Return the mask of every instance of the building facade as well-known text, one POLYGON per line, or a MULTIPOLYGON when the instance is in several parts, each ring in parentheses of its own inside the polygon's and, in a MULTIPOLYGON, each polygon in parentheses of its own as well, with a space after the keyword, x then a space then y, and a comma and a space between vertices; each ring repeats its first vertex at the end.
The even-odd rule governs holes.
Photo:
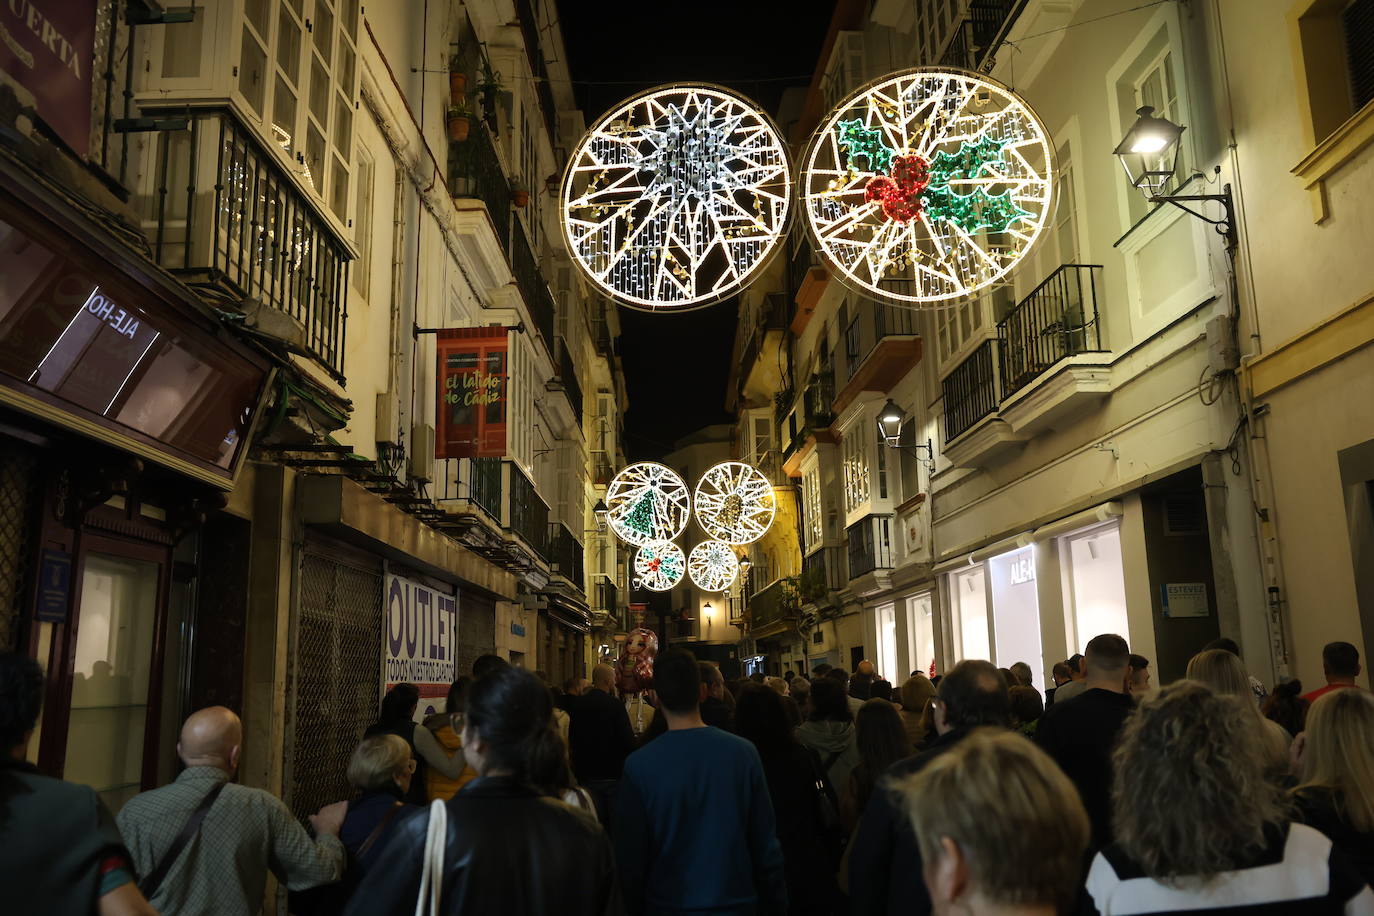
POLYGON ((77 3, 34 2, 0 12, 11 42, 0 56, 0 614, 2 643, 43 661, 50 683, 35 760, 44 771, 95 786, 113 806, 176 775, 175 733, 187 712, 217 702, 240 711, 246 728, 242 781, 278 792, 300 813, 346 795, 345 761, 390 682, 422 679, 423 708, 441 707, 447 678, 491 651, 558 681, 582 674, 624 627, 625 560, 597 529, 593 508, 622 452, 625 394, 614 305, 589 295, 566 257, 556 206, 564 153, 581 133, 556 22, 525 1, 362 6, 352 0, 217 1, 175 11, 132 0, 77 3))
POLYGON ((776 282, 780 314, 756 313, 735 344, 744 367, 734 393, 740 412, 772 405, 784 468, 800 490, 804 600, 786 615, 793 625, 774 650, 777 666, 824 661, 848 668, 868 657, 891 679, 970 657, 1029 662, 1044 687, 1051 667, 1100 632, 1119 632, 1168 680, 1181 676, 1189 656, 1219 634, 1237 639, 1250 670, 1268 683, 1290 673, 1320 683, 1320 645, 1341 638, 1363 646, 1369 518, 1367 399, 1322 398, 1325 385, 1358 386, 1369 338, 1364 317, 1371 272, 1359 259, 1368 99, 1357 94, 1368 66, 1352 44, 1340 73, 1311 62, 1356 24, 1339 5, 1274 3, 1242 10, 1209 4, 983 2, 879 3, 839 3, 810 90, 780 113, 798 153, 825 112, 850 90, 895 70, 925 64, 976 69, 1014 88, 1042 118, 1055 145, 1057 206, 1040 241, 1005 284, 972 301, 925 311, 880 304, 844 289, 797 232, 776 282), (1171 194, 1199 196, 1197 216, 1132 189, 1112 152, 1144 104, 1185 127, 1171 194), (885 447, 875 421, 889 398, 906 418, 897 448, 885 447), (1254 54, 1261 31, 1272 56, 1254 54), (754 341, 777 336, 763 356, 754 341))

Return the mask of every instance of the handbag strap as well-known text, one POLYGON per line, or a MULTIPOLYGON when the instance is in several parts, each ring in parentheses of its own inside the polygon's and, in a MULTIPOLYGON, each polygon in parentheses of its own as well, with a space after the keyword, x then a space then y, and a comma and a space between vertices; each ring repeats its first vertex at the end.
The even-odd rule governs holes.
POLYGON ((443 800, 432 801, 424 851, 421 881, 416 903, 415 916, 439 916, 443 881, 444 860, 447 841, 447 809, 443 800))
POLYGON ((183 827, 156 867, 139 885, 139 889, 146 899, 151 900, 157 892, 178 857, 198 831, 206 815, 227 783, 221 782, 214 786, 204 797, 185 823, 183 827))
POLYGON ((377 824, 357 850, 356 859, 361 860, 370 850, 384 831, 387 826, 403 806, 403 802, 397 800, 384 814, 377 824))

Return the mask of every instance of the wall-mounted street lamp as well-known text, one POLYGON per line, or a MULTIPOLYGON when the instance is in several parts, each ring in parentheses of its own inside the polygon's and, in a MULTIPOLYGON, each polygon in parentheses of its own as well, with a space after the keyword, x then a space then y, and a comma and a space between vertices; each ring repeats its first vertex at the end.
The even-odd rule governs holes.
POLYGON ((929 437, 925 443, 918 443, 908 446, 900 444, 901 428, 908 416, 890 397, 878 413, 877 424, 881 443, 888 448, 899 450, 909 450, 913 456, 927 464, 928 469, 933 470, 934 462, 933 444, 929 437), (920 454, 923 449, 925 453, 924 457, 920 454))
POLYGON ((598 532, 602 532, 607 531, 609 510, 604 500, 599 498, 593 508, 594 515, 596 522, 598 532))
POLYGON ((1169 203, 1212 225, 1226 240, 1228 251, 1233 251, 1237 242, 1230 184, 1224 185, 1221 194, 1182 195, 1162 193, 1174 178, 1181 136, 1186 128, 1161 117, 1155 117, 1153 106, 1143 106, 1137 110, 1138 118, 1113 152, 1121 162, 1129 181, 1152 204, 1169 203), (1216 202, 1222 205, 1225 215, 1220 219, 1214 219, 1186 205, 1187 202, 1216 202))

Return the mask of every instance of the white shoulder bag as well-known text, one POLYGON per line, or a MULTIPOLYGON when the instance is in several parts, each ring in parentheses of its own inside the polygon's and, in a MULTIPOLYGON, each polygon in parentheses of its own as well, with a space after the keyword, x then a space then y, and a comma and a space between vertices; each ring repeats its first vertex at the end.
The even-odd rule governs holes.
POLYGON ((415 916, 440 916, 442 887, 444 879, 444 863, 447 835, 447 810, 444 801, 435 799, 431 805, 427 836, 423 857, 422 877, 415 909, 415 916))

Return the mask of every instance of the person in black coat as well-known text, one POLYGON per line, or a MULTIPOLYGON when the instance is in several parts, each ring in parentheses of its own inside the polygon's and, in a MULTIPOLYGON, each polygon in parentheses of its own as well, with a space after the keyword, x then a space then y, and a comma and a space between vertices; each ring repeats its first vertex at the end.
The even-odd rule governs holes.
MULTIPOLYGON (((479 775, 447 802, 447 828, 440 910, 446 916, 498 913, 508 916, 599 916, 621 913, 622 905, 610 841, 593 818, 550 795, 563 763, 564 747, 553 727, 551 693, 535 678, 523 669, 503 668, 475 681, 468 696, 463 742, 464 755, 479 775)), ((411 914, 415 910, 431 813, 424 809, 401 820, 352 899, 347 914, 411 914)))
POLYGON ((615 676, 614 668, 602 663, 594 668, 591 687, 584 692, 570 710, 569 752, 572 769, 578 781, 592 796, 600 822, 604 825, 613 824, 613 806, 616 789, 623 770, 625 759, 636 748, 636 741, 624 704, 613 695, 615 676))
POLYGON ((924 883, 922 858, 909 819, 888 787, 902 778, 918 771, 954 746, 979 726, 1009 726, 1009 701, 1005 682, 995 666, 983 660, 960 661, 941 681, 933 703, 936 736, 922 752, 890 766, 881 785, 874 791, 863 813, 849 850, 848 886, 851 900, 850 912, 858 916, 904 916, 931 913, 932 904, 924 883))
POLYGON ((743 688, 736 705, 735 722, 737 734, 753 743, 759 752, 775 815, 779 842, 782 847, 788 894, 788 916, 827 916, 840 910, 841 902, 836 876, 843 838, 838 815, 838 799, 825 774, 817 753, 796 740, 780 695, 766 687, 751 685, 743 688))

